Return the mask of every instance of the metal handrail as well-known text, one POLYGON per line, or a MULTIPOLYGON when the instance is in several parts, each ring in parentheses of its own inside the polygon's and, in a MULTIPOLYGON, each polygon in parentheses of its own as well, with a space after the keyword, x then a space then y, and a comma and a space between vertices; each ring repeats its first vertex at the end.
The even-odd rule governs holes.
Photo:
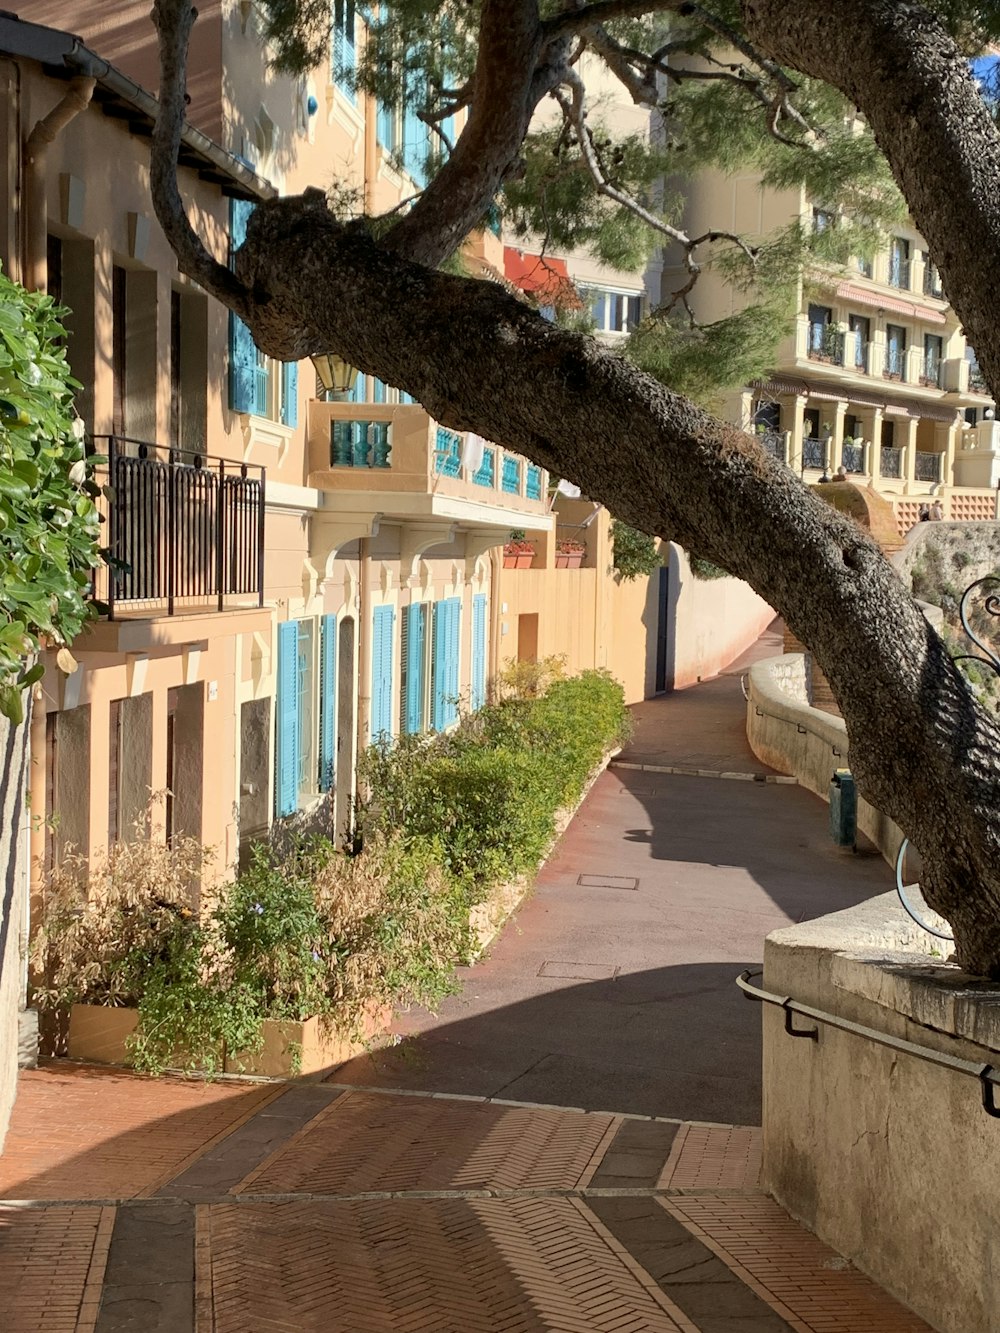
POLYGON ((888 1048, 960 1074, 976 1078, 981 1084, 983 1109, 992 1117, 1000 1119, 1000 1107, 996 1099, 996 1090, 1000 1085, 1000 1071, 991 1064, 971 1061, 943 1053, 862 1025, 800 1002, 765 990, 752 984, 752 979, 763 976, 763 969, 745 969, 736 979, 736 984, 748 999, 774 1005, 782 1009, 785 1015, 785 1030, 790 1036, 819 1041, 819 1028, 795 1028, 792 1024, 792 1015, 797 1014, 888 1048))

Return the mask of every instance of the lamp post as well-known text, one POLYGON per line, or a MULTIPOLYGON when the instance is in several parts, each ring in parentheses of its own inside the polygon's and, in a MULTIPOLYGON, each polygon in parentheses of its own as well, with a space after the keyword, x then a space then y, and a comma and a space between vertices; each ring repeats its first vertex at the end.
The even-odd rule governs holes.
POLYGON ((353 389, 359 371, 335 353, 315 354, 310 358, 319 380, 323 387, 325 399, 329 401, 345 401, 353 389))

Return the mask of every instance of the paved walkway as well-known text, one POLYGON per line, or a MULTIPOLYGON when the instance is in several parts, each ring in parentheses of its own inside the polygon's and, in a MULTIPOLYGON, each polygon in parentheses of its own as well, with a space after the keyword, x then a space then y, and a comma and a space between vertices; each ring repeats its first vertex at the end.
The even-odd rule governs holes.
POLYGON ((326 1083, 156 1080, 59 1062, 24 1075, 0 1172, 0 1330, 7 1333, 699 1333, 916 1333, 927 1327, 793 1222, 759 1190, 759 1013, 734 990, 734 973, 758 959, 767 929, 865 897, 887 885, 882 863, 837 852, 826 837, 824 806, 793 786, 769 782, 741 741, 739 671, 640 710, 636 739, 618 766, 599 780, 520 913, 438 1016, 407 1014, 402 1047, 343 1066, 326 1083), (751 777, 687 777, 691 768, 751 777))

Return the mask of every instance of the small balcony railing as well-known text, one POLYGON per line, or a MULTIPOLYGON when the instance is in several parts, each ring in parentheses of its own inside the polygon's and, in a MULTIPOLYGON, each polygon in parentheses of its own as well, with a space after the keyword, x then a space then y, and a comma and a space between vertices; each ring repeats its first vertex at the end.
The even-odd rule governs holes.
POLYGON ((923 289, 924 294, 939 299, 944 299, 944 294, 939 273, 934 265, 928 262, 924 266, 923 289))
POLYGON ((915 458, 915 480, 934 483, 942 480, 942 455, 937 452, 917 451, 915 458))
POLYGON ((331 461, 334 466, 365 468, 390 468, 389 428, 387 421, 341 420, 333 423, 331 429, 331 461))
POLYGON ((969 360, 969 381, 968 386, 970 392, 985 395, 989 395, 990 391, 980 367, 977 361, 969 360))
POLYGON ((110 560, 95 578, 95 599, 106 604, 109 620, 124 612, 173 613, 262 604, 265 516, 265 470, 261 467, 119 436, 94 436, 95 451, 107 454, 107 467, 98 470, 97 481, 106 487, 99 502, 104 514, 110 560))
POLYGON ((802 459, 804 468, 824 469, 826 465, 826 441, 811 436, 804 439, 802 459))
POLYGON ((890 379, 903 380, 905 376, 906 348, 891 344, 886 347, 884 363, 884 377, 890 379))
POLYGON ((942 363, 939 357, 925 357, 922 362, 921 367, 920 382, 922 386, 938 388, 942 387, 942 363))
POLYGON ((902 477, 902 449, 898 447, 882 446, 880 450, 880 474, 883 478, 898 479, 902 477))
POLYGON ((893 254, 890 258, 888 273, 888 284, 899 289, 910 290, 911 284, 911 260, 893 254))
POLYGON ((859 474, 864 472, 864 445, 843 443, 841 451, 841 463, 848 473, 859 474))
POLYGON ((755 438, 758 444, 779 461, 784 463, 788 462, 788 432, 776 431, 758 431, 755 438))
POLYGON ((810 323, 808 330, 808 358, 823 361, 836 365, 844 365, 845 335, 830 324, 810 323))

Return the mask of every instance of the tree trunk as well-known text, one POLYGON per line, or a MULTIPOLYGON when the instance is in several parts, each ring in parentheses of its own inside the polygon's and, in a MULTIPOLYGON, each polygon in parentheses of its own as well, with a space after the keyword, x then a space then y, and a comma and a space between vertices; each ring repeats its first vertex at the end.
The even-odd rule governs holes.
POLYGON ((743 578, 784 616, 791 630, 810 646, 832 685, 847 724, 853 768, 864 796, 900 824, 923 854, 927 900, 953 924, 961 961, 972 971, 1000 977, 1000 729, 977 705, 964 679, 874 543, 854 522, 836 513, 738 429, 715 420, 591 339, 559 330, 498 288, 418 267, 375 246, 361 226, 336 223, 318 191, 299 198, 271 201, 255 210, 237 272, 255 297, 248 321, 262 350, 287 360, 321 349, 336 351, 363 370, 412 393, 446 426, 477 431, 566 477, 634 527, 676 541, 743 578))

